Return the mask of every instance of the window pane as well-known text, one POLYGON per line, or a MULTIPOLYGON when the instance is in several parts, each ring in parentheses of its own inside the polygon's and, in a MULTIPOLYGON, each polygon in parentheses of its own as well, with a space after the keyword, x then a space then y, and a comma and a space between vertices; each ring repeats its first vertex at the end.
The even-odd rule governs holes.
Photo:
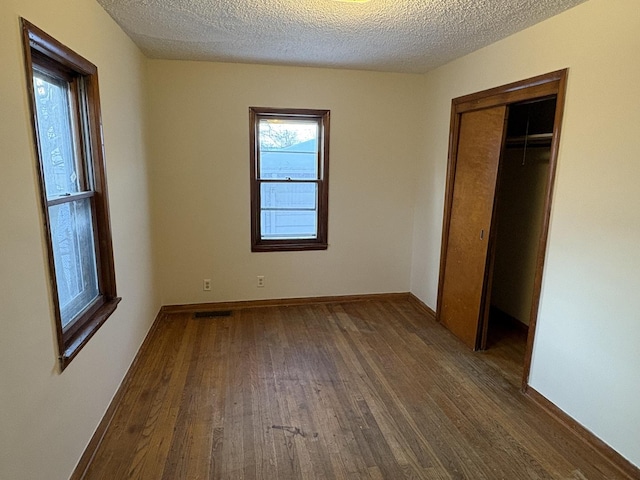
POLYGON ((312 239, 317 237, 317 216, 315 212, 309 211, 287 210, 261 210, 261 238, 269 240, 280 239, 312 239))
POLYGON ((38 131, 40 142, 40 156, 42 164, 47 198, 53 198, 80 191, 79 177, 72 122, 70 113, 69 86, 66 81, 35 72, 34 77, 35 100, 38 124, 38 131))
POLYGON ((306 238, 315 238, 317 234, 317 197, 318 187, 317 183, 270 182, 261 184, 260 192, 261 202, 261 238, 267 239, 285 238, 289 239, 306 238))
POLYGON ((56 280, 63 327, 67 325, 98 296, 98 285, 90 198, 51 206, 49 211, 56 280))
POLYGON ((280 182, 261 182, 261 209, 297 209, 316 210, 317 200, 317 183, 280 182))
POLYGON ((260 179, 318 179, 318 125, 315 121, 272 119, 262 119, 259 123, 259 149, 260 149, 258 174, 260 179))

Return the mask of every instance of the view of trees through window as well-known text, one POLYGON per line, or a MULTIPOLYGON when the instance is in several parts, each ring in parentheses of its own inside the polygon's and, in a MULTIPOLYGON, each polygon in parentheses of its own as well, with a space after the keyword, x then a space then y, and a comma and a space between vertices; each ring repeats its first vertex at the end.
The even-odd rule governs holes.
POLYGON ((262 239, 288 239, 313 238, 317 237, 318 177, 318 121, 290 119, 262 119, 259 123, 259 172, 260 184, 261 235, 262 239))

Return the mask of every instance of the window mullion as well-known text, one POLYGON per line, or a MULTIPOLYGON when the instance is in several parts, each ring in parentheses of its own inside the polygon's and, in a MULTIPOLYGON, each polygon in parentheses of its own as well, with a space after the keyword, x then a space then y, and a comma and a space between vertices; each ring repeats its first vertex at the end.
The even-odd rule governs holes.
POLYGON ((86 192, 81 192, 69 194, 62 195, 62 196, 51 199, 47 199, 47 204, 49 207, 65 203, 82 200, 82 199, 94 197, 96 192, 92 191, 84 191, 86 192))
POLYGON ((266 179, 257 179, 257 182, 264 183, 282 183, 287 184, 292 183, 312 183, 319 184, 324 181, 321 179, 277 179, 270 178, 266 179))

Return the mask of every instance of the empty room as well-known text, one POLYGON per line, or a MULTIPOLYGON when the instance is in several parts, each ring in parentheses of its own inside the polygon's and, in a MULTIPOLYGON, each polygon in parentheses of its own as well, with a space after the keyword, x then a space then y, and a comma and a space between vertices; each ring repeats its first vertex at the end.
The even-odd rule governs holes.
POLYGON ((125 479, 640 479, 640 33, 638 0, 146 0, 3 0, 0 6, 0 197, 0 480, 125 479))

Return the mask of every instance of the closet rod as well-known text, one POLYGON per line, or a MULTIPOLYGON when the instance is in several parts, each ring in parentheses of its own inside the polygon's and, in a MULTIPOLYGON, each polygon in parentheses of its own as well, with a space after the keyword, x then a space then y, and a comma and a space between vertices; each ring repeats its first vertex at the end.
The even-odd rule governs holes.
POLYGON ((553 137, 553 133, 545 133, 541 134, 534 134, 523 136, 507 137, 505 142, 507 146, 519 146, 524 145, 526 140, 527 146, 539 146, 550 145, 553 137))

